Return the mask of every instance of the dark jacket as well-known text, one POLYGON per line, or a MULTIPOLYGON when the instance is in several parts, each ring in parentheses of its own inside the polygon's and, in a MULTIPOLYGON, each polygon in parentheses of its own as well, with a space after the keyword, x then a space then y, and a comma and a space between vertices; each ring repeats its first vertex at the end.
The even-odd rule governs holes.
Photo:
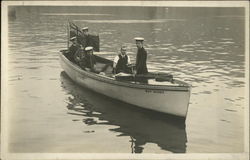
POLYGON ((92 46, 94 49, 94 51, 98 52, 100 51, 100 47, 99 42, 100 44, 99 35, 94 35, 88 34, 90 35, 79 35, 77 39, 78 39, 78 43, 82 45, 84 49, 85 48, 89 46, 92 46))
POLYGON ((136 68, 137 74, 144 74, 148 73, 147 64, 146 65, 147 58, 147 54, 146 50, 142 47, 143 48, 139 48, 137 52, 136 61, 136 68))
POLYGON ((80 47, 81 46, 76 45, 72 45, 69 47, 69 51, 68 56, 67 56, 70 61, 75 62, 74 57, 76 53, 80 47))
POLYGON ((93 46, 91 44, 90 35, 80 35, 78 38, 79 45, 80 43, 83 47, 84 48, 88 47, 89 46, 93 46))
POLYGON ((96 60, 94 55, 90 55, 86 54, 85 55, 82 59, 80 63, 80 67, 83 68, 87 68, 94 69, 94 65, 96 64, 96 60))

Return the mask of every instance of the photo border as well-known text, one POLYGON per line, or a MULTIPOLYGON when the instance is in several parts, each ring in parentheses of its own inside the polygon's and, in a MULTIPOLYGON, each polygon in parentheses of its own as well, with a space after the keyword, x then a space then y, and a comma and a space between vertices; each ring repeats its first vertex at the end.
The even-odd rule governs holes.
POLYGON ((249 159, 249 2, 247 1, 2 1, 1 4, 1 36, 1 81, 1 158, 5 160, 14 159, 18 160, 41 159, 68 159, 66 160, 75 159, 144 159, 151 159, 182 160, 186 159, 199 160, 205 159, 228 160, 245 160, 249 159), (139 6, 150 7, 148 6, 157 7, 226 7, 245 7, 245 104, 244 108, 245 112, 244 129, 244 152, 240 153, 194 153, 172 154, 147 154, 149 153, 136 154, 124 153, 126 154, 116 153, 9 153, 7 149, 9 137, 8 130, 9 130, 8 123, 8 104, 7 100, 8 90, 7 84, 8 70, 7 72, 8 63, 6 59, 8 59, 8 6, 139 6))

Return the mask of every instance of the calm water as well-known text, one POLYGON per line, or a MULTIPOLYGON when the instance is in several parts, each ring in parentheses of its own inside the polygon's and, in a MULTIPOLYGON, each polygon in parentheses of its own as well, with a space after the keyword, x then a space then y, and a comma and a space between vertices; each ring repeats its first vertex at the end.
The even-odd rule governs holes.
POLYGON ((8 85, 9 91, 8 102, 10 129, 9 151, 14 152, 63 152, 70 153, 74 152, 87 153, 95 152, 106 153, 114 152, 129 153, 187 153, 206 152, 210 153, 221 152, 243 152, 244 108, 245 97, 244 92, 244 14, 242 9, 195 8, 112 7, 16 7, 16 17, 12 17, 9 22, 8 85), (80 87, 71 81, 59 65, 58 51, 66 48, 66 24, 68 19, 83 27, 87 24, 91 31, 100 35, 102 56, 112 59, 118 52, 121 45, 126 44, 129 49, 128 53, 134 62, 136 49, 133 38, 137 36, 142 36, 146 39, 145 47, 148 52, 148 67, 150 71, 165 71, 173 74, 177 79, 181 79, 193 86, 187 118, 184 122, 170 116, 147 111, 113 100, 80 87))

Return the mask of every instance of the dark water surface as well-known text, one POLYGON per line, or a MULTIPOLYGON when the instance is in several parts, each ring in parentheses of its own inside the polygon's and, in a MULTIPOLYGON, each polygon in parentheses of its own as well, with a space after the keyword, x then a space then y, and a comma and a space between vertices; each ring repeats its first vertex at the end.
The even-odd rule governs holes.
POLYGON ((10 136, 9 151, 14 152, 63 152, 70 153, 74 152, 87 153, 97 152, 104 153, 116 152, 127 153, 185 153, 206 152, 210 153, 225 152, 243 152, 244 106, 245 99, 244 90, 245 86, 244 79, 244 10, 239 8, 182 8, 150 7, 16 7, 16 17, 10 18, 9 25, 8 81, 9 96, 8 94, 10 130, 10 136), (126 44, 128 48, 128 53, 134 63, 136 48, 133 38, 141 35, 146 39, 145 47, 148 52, 148 67, 150 71, 165 71, 171 73, 177 78, 193 85, 187 118, 185 122, 170 116, 147 111, 119 102, 80 87, 71 81, 59 65, 58 51, 67 47, 66 23, 68 19, 83 27, 88 26, 91 32, 100 33, 102 56, 113 59, 122 44, 126 44))

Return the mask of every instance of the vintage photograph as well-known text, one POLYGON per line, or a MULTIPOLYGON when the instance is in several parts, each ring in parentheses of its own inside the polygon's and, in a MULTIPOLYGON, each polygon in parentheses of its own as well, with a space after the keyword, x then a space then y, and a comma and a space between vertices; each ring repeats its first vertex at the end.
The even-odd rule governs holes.
MULTIPOLYGON (((249 60, 249 21, 248 3, 234 4, 225 6, 219 2, 215 5, 203 5, 192 7, 190 2, 182 6, 162 2, 156 6, 152 3, 126 3, 104 2, 100 3, 90 2, 86 3, 74 1, 70 2, 56 2, 32 3, 28 2, 4 3, 2 25, 4 33, 2 37, 3 45, 1 75, 2 79, 1 98, 2 115, 1 148, 2 159, 10 157, 17 159, 21 158, 32 159, 36 154, 49 155, 51 159, 58 158, 57 154, 73 155, 78 154, 84 159, 88 155, 92 160, 96 156, 110 155, 125 159, 129 156, 131 160, 137 156, 149 157, 155 155, 166 157, 176 155, 175 159, 186 157, 190 159, 189 155, 203 154, 201 158, 205 159, 211 155, 231 159, 230 154, 234 154, 238 159, 247 160, 249 156, 249 113, 249 60), (122 157, 117 156, 118 152, 122 157)), ((60 159, 66 158, 61 155, 60 159)))

